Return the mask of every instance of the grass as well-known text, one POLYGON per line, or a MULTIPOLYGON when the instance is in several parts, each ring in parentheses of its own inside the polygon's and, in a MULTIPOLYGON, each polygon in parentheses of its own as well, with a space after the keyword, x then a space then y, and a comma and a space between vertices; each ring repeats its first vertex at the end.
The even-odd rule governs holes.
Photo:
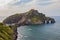
POLYGON ((0 40, 13 40, 13 33, 14 33, 12 29, 8 26, 4 26, 1 22, 0 25, 0 40))

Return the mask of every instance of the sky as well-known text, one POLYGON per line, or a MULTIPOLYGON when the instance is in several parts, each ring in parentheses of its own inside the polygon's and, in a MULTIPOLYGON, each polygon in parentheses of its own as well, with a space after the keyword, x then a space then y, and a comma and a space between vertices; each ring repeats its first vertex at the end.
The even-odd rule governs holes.
POLYGON ((60 0, 0 0, 0 16, 8 16, 18 13, 23 13, 30 10, 30 9, 34 9, 37 10, 42 13, 46 15, 47 16, 60 16, 60 0))

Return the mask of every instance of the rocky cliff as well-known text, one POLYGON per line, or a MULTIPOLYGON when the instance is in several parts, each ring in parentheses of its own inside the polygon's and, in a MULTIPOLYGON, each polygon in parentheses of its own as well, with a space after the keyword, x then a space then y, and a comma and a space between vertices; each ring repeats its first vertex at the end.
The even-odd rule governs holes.
POLYGON ((37 12, 39 11, 32 9, 28 11, 28 12, 17 14, 10 16, 3 21, 4 24, 13 24, 20 25, 33 24, 40 24, 51 23, 55 23, 55 22, 54 18, 46 17, 45 14, 37 12))

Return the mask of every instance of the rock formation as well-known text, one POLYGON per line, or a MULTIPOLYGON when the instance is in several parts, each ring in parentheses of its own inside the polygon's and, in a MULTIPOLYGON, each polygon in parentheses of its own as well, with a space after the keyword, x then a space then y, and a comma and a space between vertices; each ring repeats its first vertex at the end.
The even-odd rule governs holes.
POLYGON ((17 14, 10 16, 3 21, 4 24, 9 24, 13 25, 13 24, 21 26, 19 25, 25 25, 28 24, 26 25, 33 24, 39 24, 50 23, 48 22, 52 23, 56 23, 55 22, 54 18, 46 17, 45 14, 37 12, 39 11, 32 9, 27 12, 18 14, 17 14))

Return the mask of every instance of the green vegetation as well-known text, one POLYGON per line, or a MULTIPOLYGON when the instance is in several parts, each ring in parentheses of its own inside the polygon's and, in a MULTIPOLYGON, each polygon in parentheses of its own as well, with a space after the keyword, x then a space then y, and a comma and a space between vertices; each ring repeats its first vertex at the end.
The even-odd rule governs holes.
POLYGON ((13 30, 8 26, 6 26, 1 23, 0 24, 0 40, 13 40, 13 35, 12 37, 13 33, 13 30))
POLYGON ((39 21, 39 17, 34 16, 34 17, 31 18, 31 21, 34 22, 38 22, 39 21))

